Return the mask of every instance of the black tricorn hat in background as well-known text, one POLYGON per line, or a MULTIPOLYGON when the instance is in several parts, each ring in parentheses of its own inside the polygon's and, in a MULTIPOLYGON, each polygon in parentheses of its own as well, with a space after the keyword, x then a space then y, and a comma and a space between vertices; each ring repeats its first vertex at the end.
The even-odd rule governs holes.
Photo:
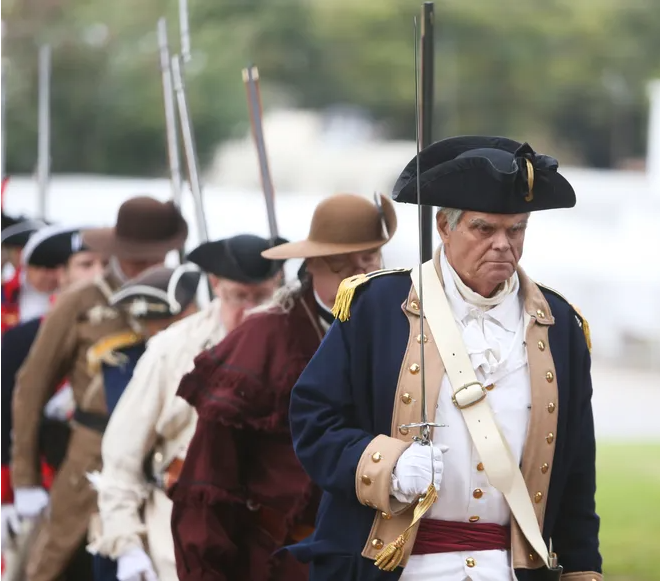
POLYGON ((195 299, 198 285, 202 274, 195 266, 188 264, 173 268, 162 266, 155 266, 145 271, 135 278, 128 281, 110 297, 110 305, 124 310, 137 319, 145 319, 150 320, 171 318, 186 310, 195 299))
POLYGON ((46 226, 46 223, 40 220, 34 220, 22 217, 14 218, 7 216, 3 214, 3 223, 0 238, 1 245, 5 247, 11 247, 21 249, 25 247, 28 241, 33 234, 46 226))
POLYGON ((242 234, 221 240, 203 243, 188 254, 187 260, 197 265, 205 272, 226 279, 245 284, 257 284, 265 281, 275 276, 283 268, 284 260, 270 260, 262 257, 261 253, 269 248, 288 242, 285 238, 277 238, 274 245, 267 239, 251 234, 242 234))
POLYGON ((31 266, 46 268, 55 268, 66 265, 68 261, 74 254, 89 250, 83 243, 82 239, 81 228, 61 225, 52 225, 40 229, 29 239, 23 250, 21 258, 22 263, 31 266))
MULTIPOLYGON (((576 202, 574 190, 568 181, 557 172, 559 161, 549 156, 538 154, 527 143, 523 144, 503 137, 473 136, 462 136, 445 139, 432 144, 420 152, 420 200, 422 205, 434 206, 501 214, 515 214, 541 210, 573 207, 576 202)), ((407 165, 395 183, 392 196, 396 202, 417 203, 417 161, 414 157, 407 165)))

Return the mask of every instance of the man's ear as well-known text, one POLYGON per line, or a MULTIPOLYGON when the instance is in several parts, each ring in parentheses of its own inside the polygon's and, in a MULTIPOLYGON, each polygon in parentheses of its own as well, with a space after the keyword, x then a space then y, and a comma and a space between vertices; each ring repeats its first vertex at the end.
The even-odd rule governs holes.
POLYGON ((436 214, 436 225, 437 229, 442 241, 445 245, 449 236, 450 229, 448 221, 446 215, 442 211, 438 210, 436 214))

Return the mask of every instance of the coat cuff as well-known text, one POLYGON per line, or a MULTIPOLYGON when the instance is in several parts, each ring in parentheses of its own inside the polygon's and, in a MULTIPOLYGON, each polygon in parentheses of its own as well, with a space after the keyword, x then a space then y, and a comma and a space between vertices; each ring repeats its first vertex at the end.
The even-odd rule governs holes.
POLYGON ((561 580, 574 581, 603 581, 603 576, 601 573, 591 572, 572 572, 566 573, 561 575, 561 580))
POLYGON ((395 514, 408 506, 399 503, 390 496, 391 486, 391 476, 398 460, 401 455, 411 444, 385 435, 378 435, 368 444, 359 461, 356 474, 356 492, 358 500, 362 504, 388 514, 395 514))

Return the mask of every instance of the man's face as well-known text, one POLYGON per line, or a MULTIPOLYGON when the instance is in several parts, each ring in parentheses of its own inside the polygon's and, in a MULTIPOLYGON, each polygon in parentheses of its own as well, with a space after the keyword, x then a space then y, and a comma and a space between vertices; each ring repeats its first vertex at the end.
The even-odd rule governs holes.
POLYGON ((449 262, 459 275, 462 281, 476 292, 486 297, 492 295, 499 285, 512 276, 522 255, 526 228, 529 214, 504 215, 465 211, 454 230, 450 230, 443 213, 437 213, 437 227, 445 247, 445 251, 449 262))
POLYGON ((67 264, 61 271, 59 285, 61 290, 80 282, 92 280, 97 276, 102 274, 105 267, 105 263, 100 255, 94 252, 84 251, 72 255, 67 264))
POLYGON ((342 280, 351 276, 372 272, 382 267, 382 257, 380 249, 366 251, 357 252, 326 257, 309 259, 307 263, 307 270, 312 276, 314 289, 323 303, 329 307, 333 307, 338 288, 342 280))
POLYGON ((232 330, 242 322, 246 312, 271 300, 273 295, 280 283, 282 274, 278 272, 278 275, 261 283, 255 284, 241 283, 208 275, 214 295, 221 300, 221 314, 223 325, 228 332, 232 330))
POLYGON ((55 268, 46 268, 28 265, 25 270, 27 283, 40 293, 53 293, 58 289, 59 281, 59 269, 55 268))

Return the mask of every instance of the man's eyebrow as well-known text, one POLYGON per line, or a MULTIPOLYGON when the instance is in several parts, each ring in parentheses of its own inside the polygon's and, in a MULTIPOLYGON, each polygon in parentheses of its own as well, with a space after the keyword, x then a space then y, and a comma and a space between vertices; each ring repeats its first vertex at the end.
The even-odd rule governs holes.
POLYGON ((495 225, 481 218, 473 218, 470 222, 470 226, 481 227, 483 226, 491 228, 495 228, 495 225))

